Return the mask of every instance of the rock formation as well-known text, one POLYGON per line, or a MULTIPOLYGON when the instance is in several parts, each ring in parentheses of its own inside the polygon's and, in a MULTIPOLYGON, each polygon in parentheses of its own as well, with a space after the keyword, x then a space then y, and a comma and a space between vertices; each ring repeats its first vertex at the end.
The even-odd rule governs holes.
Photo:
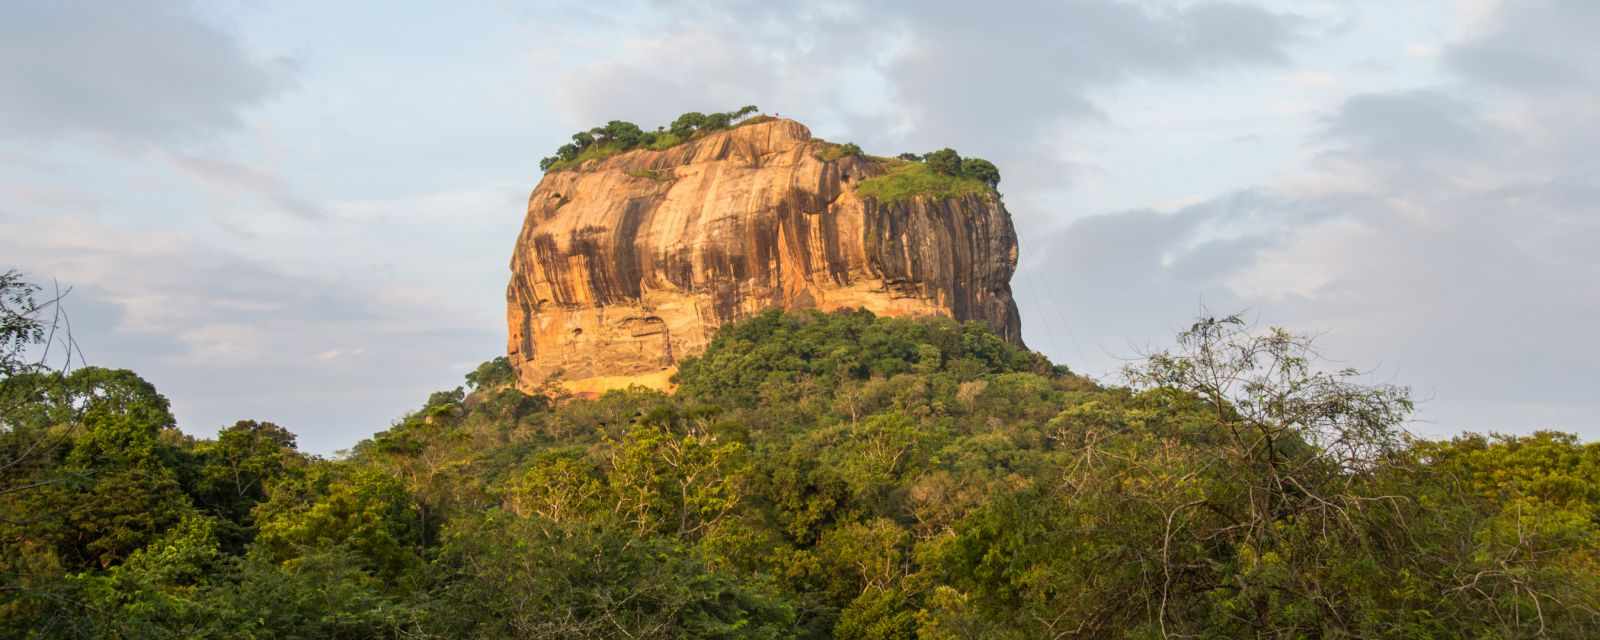
POLYGON ((509 357, 525 390, 535 387, 557 372, 571 390, 587 393, 635 383, 663 389, 680 359, 700 352, 721 325, 772 307, 829 310, 862 307, 884 316, 938 315, 985 322, 1006 339, 1020 343, 1020 322, 1009 284, 1018 257, 1012 220, 996 194, 883 203, 856 195, 853 185, 885 171, 883 164, 857 155, 824 161, 829 146, 796 121, 774 119, 704 135, 663 151, 636 150, 546 174, 533 192, 510 265, 512 275, 508 289, 509 357))

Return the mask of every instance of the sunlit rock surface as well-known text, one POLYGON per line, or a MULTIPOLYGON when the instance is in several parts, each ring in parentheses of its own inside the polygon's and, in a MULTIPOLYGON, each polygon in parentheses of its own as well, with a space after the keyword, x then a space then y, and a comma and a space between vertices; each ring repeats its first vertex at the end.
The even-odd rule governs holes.
POLYGON ((876 162, 855 156, 825 162, 818 156, 827 146, 796 121, 778 119, 714 133, 662 151, 638 150, 545 175, 533 192, 510 264, 512 274, 508 289, 509 356, 525 389, 536 387, 557 373, 574 392, 594 392, 635 383, 664 389, 679 360, 702 351, 719 326, 769 308, 864 309, 890 316, 940 315, 985 322, 1006 339, 1020 342, 1020 322, 1009 284, 1017 262, 1017 241, 1010 216, 997 196, 990 195, 885 204, 857 197, 853 185, 883 170, 876 162))

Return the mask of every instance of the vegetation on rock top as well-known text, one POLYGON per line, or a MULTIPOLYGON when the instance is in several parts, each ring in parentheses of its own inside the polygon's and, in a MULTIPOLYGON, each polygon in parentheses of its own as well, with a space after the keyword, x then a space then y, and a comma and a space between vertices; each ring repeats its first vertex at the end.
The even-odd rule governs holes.
POLYGON ((863 197, 870 197, 882 202, 899 202, 922 196, 936 198, 952 198, 961 196, 994 193, 1000 181, 1000 173, 994 164, 980 158, 963 158, 953 149, 946 148, 920 156, 906 152, 891 161, 886 173, 867 179, 856 185, 856 192, 863 197))
MULTIPOLYGON (((1001 177, 995 164, 980 158, 962 158, 954 149, 946 148, 920 155, 905 152, 894 158, 867 156, 857 144, 821 142, 817 159, 827 162, 853 156, 865 157, 870 161, 888 165, 884 173, 862 181, 855 187, 859 194, 885 203, 905 201, 917 197, 949 198, 995 192, 1001 177)), ((546 171, 556 171, 578 167, 592 160, 600 160, 634 149, 664 150, 706 133, 726 129, 732 126, 771 121, 771 116, 755 115, 757 107, 750 105, 735 111, 708 114, 693 112, 682 114, 669 125, 653 131, 644 131, 634 123, 614 120, 605 125, 573 134, 571 143, 560 146, 554 155, 541 159, 540 168, 546 171)), ((638 173, 634 176, 660 180, 660 176, 638 173)))
POLYGON ((604 125, 573 134, 571 143, 562 145, 555 154, 540 160, 540 170, 553 171, 577 167, 588 161, 601 159, 634 149, 664 150, 685 142, 698 135, 728 128, 735 125, 771 120, 758 117, 739 122, 759 110, 755 105, 748 105, 735 111, 706 114, 698 112, 689 112, 681 115, 667 127, 660 127, 655 131, 644 131, 635 123, 614 120, 604 125))

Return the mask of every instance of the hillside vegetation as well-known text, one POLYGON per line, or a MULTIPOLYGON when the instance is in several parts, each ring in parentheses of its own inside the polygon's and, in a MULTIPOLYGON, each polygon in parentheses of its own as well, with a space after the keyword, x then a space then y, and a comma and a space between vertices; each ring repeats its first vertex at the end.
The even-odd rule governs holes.
POLYGON ((1006 343, 976 324, 877 318, 868 313, 770 313, 724 328, 703 356, 683 362, 675 396, 635 389, 588 400, 518 393, 504 359, 491 361, 336 461, 298 453, 293 434, 277 425, 244 420, 205 440, 177 432, 165 398, 131 371, 12 372, 0 384, 0 636, 11 638, 1164 638, 1581 638, 1600 634, 1600 447, 1560 433, 1418 442, 1399 431, 1411 406, 1403 389, 1357 385, 1349 372, 1319 372, 1303 340, 1285 332, 1249 332, 1230 318, 1201 320, 1174 347, 1130 368, 1128 386, 1101 385, 1006 343))

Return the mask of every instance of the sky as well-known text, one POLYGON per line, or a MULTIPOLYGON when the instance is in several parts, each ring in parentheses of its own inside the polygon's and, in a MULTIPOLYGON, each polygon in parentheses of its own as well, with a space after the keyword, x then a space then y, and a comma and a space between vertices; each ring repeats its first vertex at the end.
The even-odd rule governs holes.
POLYGON ((575 132, 615 118, 655 127, 686 111, 724 111, 748 104, 807 123, 816 135, 885 155, 950 147, 996 162, 1021 242, 1021 266, 1013 281, 1028 346, 1107 383, 1138 355, 1164 347, 1198 315, 1240 313, 1253 322, 1313 334, 1333 367, 1358 367, 1370 381, 1411 386, 1419 404, 1413 431, 1428 436, 1554 428, 1600 439, 1600 250, 1600 3, 1588 0, 1242 1, 1156 0, 776 2, 380 2, 244 1, 104 3, 15 0, 0 8, 0 267, 72 288, 66 302, 74 336, 91 365, 132 368, 169 396, 182 429, 203 437, 238 419, 272 420, 298 433, 302 449, 329 455, 375 433, 504 349, 507 265, 541 159, 575 132))

